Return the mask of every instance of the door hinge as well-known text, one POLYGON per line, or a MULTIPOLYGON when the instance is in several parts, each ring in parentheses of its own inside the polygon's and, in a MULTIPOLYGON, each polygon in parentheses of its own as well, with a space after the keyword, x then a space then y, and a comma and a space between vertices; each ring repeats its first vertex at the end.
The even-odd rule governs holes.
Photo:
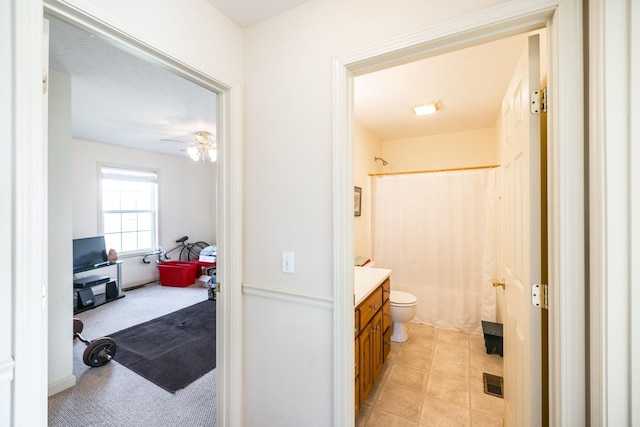
POLYGON ((536 307, 541 308, 548 309, 548 284, 533 284, 531 291, 531 297, 532 305, 536 307))
POLYGON ((530 98, 530 112, 533 114, 539 114, 542 112, 547 112, 547 104, 548 106, 547 97, 547 89, 546 87, 539 90, 532 92, 530 98))
POLYGON ((48 74, 45 70, 45 72, 43 72, 43 76, 42 80, 43 86, 43 95, 47 93, 48 91, 48 74))

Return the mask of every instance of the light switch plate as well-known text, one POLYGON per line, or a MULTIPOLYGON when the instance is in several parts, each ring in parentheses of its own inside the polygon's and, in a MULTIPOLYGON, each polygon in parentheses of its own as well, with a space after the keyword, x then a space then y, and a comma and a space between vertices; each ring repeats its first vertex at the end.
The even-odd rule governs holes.
POLYGON ((282 272, 287 273, 294 273, 294 253, 290 251, 283 251, 282 254, 282 272))

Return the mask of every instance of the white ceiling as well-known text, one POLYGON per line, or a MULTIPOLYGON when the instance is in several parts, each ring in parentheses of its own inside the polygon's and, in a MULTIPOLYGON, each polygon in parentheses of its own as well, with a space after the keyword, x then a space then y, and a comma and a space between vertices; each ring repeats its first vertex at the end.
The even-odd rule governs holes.
MULTIPOLYGON (((215 94, 160 67, 149 63, 55 19, 51 19, 50 34, 50 67, 71 75, 72 89, 72 137, 175 155, 187 155, 179 150, 186 144, 163 141, 199 131, 208 131, 215 135, 216 101, 215 94)), ((396 139, 489 127, 494 125, 500 110, 501 100, 524 43, 524 35, 466 49, 357 77, 354 86, 354 118, 383 140, 396 139), (441 110, 433 116, 415 117, 410 109, 412 105, 431 100, 439 100, 441 110)), ((304 0, 284 0, 265 2, 261 0, 207 0, 241 26, 248 26, 300 4, 304 0)))
POLYGON ((281 13, 307 1, 308 0, 206 0, 233 22, 241 28, 245 28, 258 23, 281 13))
POLYGON ((500 112, 502 100, 526 40, 526 34, 512 37, 391 68, 354 78, 354 119, 384 140, 398 139, 493 127, 500 112), (418 117, 412 112, 411 106, 437 100, 441 109, 432 115, 418 117))
POLYGON ((157 66, 136 57, 85 32, 54 19, 50 19, 50 67, 71 76, 72 134, 74 138, 169 154, 187 156, 180 150, 188 145, 175 142, 161 141, 168 138, 172 139, 199 131, 207 131, 215 135, 216 127, 216 94, 157 66))

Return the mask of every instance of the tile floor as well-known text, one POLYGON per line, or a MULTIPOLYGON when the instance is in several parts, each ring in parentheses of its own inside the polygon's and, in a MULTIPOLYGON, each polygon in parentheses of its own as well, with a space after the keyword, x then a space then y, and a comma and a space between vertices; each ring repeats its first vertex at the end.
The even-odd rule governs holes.
POLYGON ((484 393, 483 372, 503 376, 503 359, 497 354, 486 355, 483 335, 470 335, 419 324, 410 323, 409 338, 405 343, 393 343, 390 354, 372 391, 365 402, 356 420, 356 427, 391 426, 442 427, 449 426, 503 426, 504 399, 484 393))

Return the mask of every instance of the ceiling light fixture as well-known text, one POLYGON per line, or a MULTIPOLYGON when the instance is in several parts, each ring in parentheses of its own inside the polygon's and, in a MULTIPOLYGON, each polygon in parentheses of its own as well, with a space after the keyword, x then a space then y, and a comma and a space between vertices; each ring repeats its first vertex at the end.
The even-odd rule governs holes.
POLYGON ((431 102, 423 104, 412 106, 415 115, 420 116, 432 114, 439 110, 439 105, 438 101, 434 101, 436 102, 431 102))
POLYGON ((196 140, 190 146, 186 148, 186 151, 192 160, 205 162, 207 153, 211 162, 215 162, 217 159, 217 155, 216 144, 208 138, 209 133, 205 131, 200 131, 195 134, 196 140))

